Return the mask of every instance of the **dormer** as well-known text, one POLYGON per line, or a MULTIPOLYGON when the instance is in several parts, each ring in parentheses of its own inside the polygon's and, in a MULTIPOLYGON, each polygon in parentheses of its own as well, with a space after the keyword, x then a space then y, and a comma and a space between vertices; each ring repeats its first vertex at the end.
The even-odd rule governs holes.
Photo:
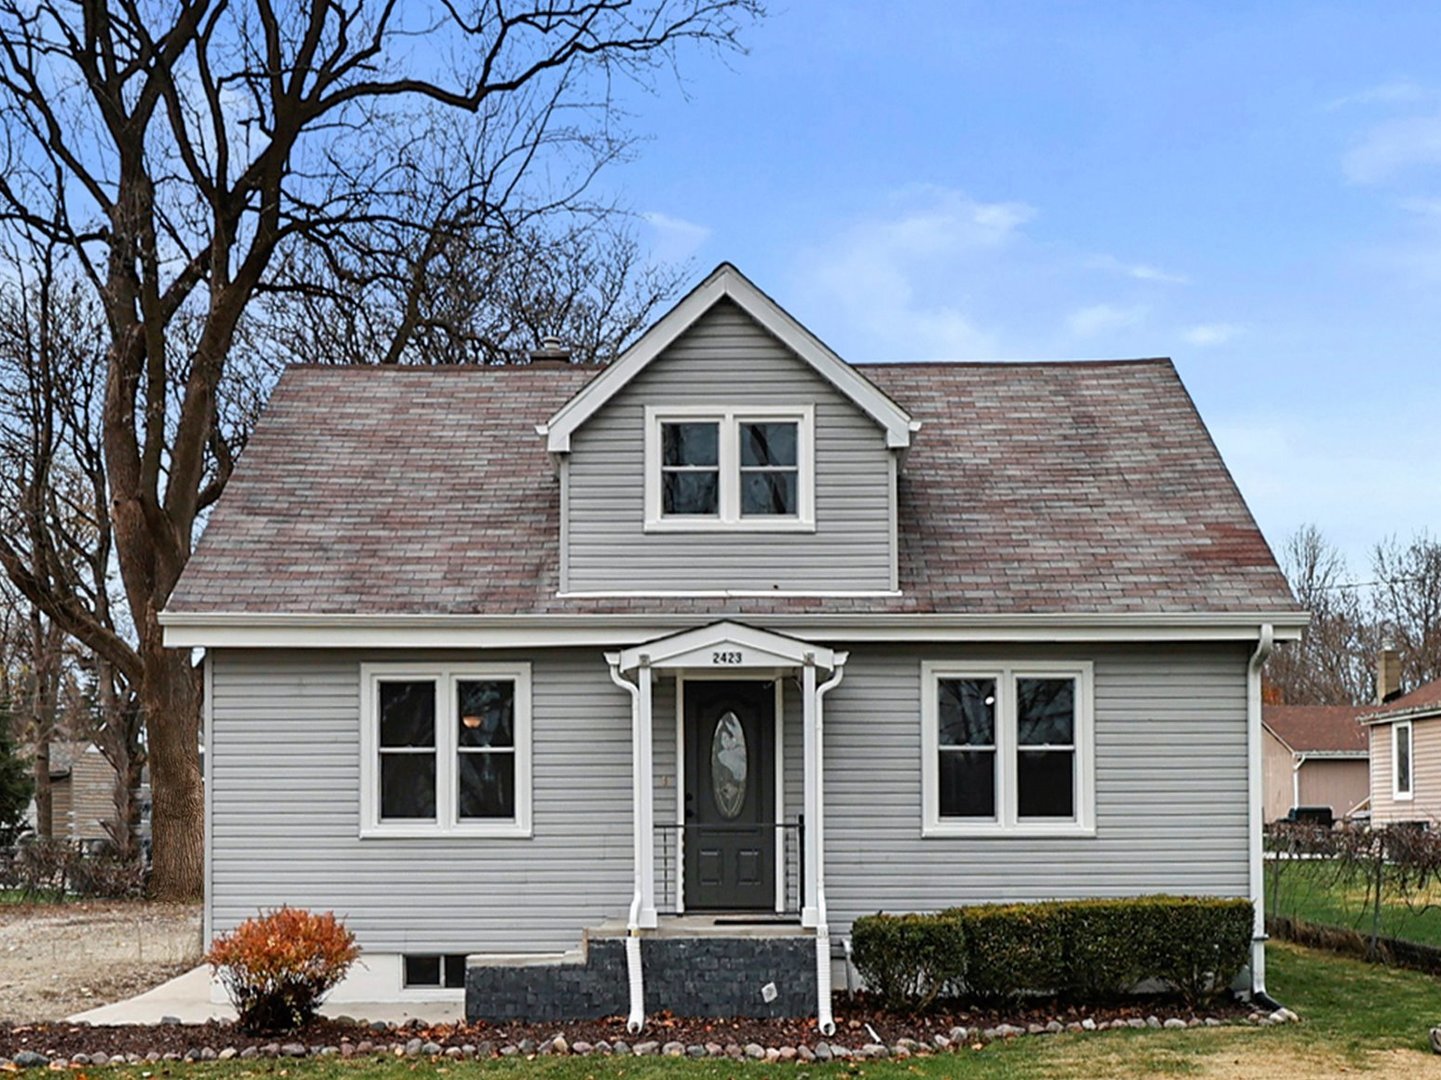
POLYGON ((561 593, 569 595, 887 595, 897 590, 896 481, 899 460, 918 426, 907 413, 730 265, 724 263, 539 428, 559 465, 561 480, 561 593))

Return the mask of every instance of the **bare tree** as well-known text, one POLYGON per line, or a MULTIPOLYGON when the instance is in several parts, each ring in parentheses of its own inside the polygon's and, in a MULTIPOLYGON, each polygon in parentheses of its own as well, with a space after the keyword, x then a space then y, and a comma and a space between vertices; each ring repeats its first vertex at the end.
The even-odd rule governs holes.
POLYGON ((1441 677, 1441 541, 1423 532, 1404 544, 1392 537, 1378 544, 1372 553, 1372 569, 1375 580, 1373 602, 1380 631, 1400 652, 1403 688, 1412 689, 1441 677))
POLYGON ((304 293, 313 286, 286 271, 328 259, 339 280, 348 262, 380 237, 393 249, 422 245, 474 223, 507 224, 507 206, 544 207, 533 166, 559 140, 574 153, 587 143, 564 125, 585 116, 598 163, 611 156, 609 80, 646 77, 672 63, 682 43, 733 47, 741 24, 759 13, 758 0, 594 0, 396 4, 394 0, 296 1, 0 0, 0 228, 63 248, 104 309, 107 342, 101 428, 116 557, 136 644, 109 629, 61 578, 34 573, 10 542, 0 537, 0 563, 26 597, 135 687, 148 734, 153 788, 153 895, 190 896, 202 887, 202 797, 197 734, 200 688, 186 653, 165 648, 158 618, 189 556, 200 521, 225 487, 241 434, 227 423, 235 372, 230 357, 256 297, 272 292, 304 293), (418 174, 448 165, 427 152, 427 134, 446 126, 492 141, 489 122, 517 132, 514 150, 484 155, 497 169, 472 178, 441 215, 422 215, 413 197, 418 174))
POLYGON ((686 269, 647 264, 624 214, 608 209, 599 219, 567 213, 562 220, 538 221, 510 233, 467 230, 424 252, 424 267, 417 266, 412 252, 390 253, 386 274, 378 273, 381 257, 367 256, 370 271, 362 285, 359 274, 345 274, 331 290, 268 299, 262 309, 269 320, 264 334, 276 344, 269 354, 294 362, 343 363, 495 364, 521 362, 550 335, 563 340, 576 363, 602 363, 614 357, 679 290, 686 269))
POLYGON ((1267 663, 1266 677, 1284 702, 1296 704, 1354 704, 1374 700, 1374 659, 1377 642, 1375 626, 1363 594, 1354 587, 1345 558, 1313 523, 1300 528, 1286 540, 1281 552, 1281 564, 1298 602, 1313 615, 1301 641, 1278 649, 1267 663))

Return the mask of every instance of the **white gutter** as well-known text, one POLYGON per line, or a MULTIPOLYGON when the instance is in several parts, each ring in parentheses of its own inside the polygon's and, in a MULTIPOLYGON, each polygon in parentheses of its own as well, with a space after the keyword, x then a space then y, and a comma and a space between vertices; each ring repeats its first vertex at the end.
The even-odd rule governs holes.
POLYGON ((815 688, 815 750, 817 765, 814 781, 816 787, 811 828, 816 830, 816 907, 817 1009, 818 1031, 827 1038, 834 1035, 836 1029, 832 1012, 832 994, 831 949, 825 888, 824 857, 823 733, 824 729, 822 701, 825 695, 842 682, 847 653, 836 653, 835 666, 829 679, 815 688))
POLYGON ((633 847, 634 891, 628 914, 626 949, 629 995, 628 1033, 637 1034, 642 1030, 645 1020, 640 932, 640 917, 644 894, 641 825, 643 817, 640 806, 643 793, 640 746, 640 688, 619 673, 619 654, 609 653, 605 655, 612 681, 630 694, 632 709, 632 734, 634 829, 633 847))
POLYGON ((1265 998, 1265 940, 1263 824, 1264 816, 1262 784, 1263 765, 1261 669, 1273 649, 1275 640, 1274 627, 1268 622, 1260 626, 1257 644, 1248 664, 1247 688, 1248 780, 1249 875, 1250 891, 1253 907, 1253 938, 1251 964, 1251 999, 1265 998))
POLYGON ((815 614, 726 611, 722 600, 714 612, 687 612, 590 614, 573 613, 444 615, 392 613, 344 613, 162 612, 159 617, 168 647, 256 647, 323 648, 348 647, 525 648, 547 646, 617 646, 639 644, 673 630, 725 618, 809 638, 855 641, 966 641, 1009 642, 1253 640, 1258 623, 1271 624, 1276 640, 1296 640, 1308 619, 1287 613, 1108 613, 958 614, 921 613, 815 614))

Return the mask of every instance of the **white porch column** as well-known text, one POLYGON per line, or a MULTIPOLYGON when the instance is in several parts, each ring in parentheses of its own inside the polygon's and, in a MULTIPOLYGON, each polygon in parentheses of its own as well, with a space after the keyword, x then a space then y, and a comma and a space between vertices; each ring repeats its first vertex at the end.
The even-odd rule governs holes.
POLYGON ((644 656, 636 675, 639 688, 636 747, 636 798, 635 817, 637 833, 637 855, 639 862, 641 886, 641 906, 639 921, 642 928, 655 928, 658 922, 655 898, 654 833, 653 699, 653 672, 649 656, 644 656))
POLYGON ((822 839, 819 791, 821 769, 818 725, 817 674, 813 655, 807 653, 802 671, 802 694, 804 806, 804 902, 801 915, 803 926, 815 928, 820 920, 818 901, 820 896, 822 839))

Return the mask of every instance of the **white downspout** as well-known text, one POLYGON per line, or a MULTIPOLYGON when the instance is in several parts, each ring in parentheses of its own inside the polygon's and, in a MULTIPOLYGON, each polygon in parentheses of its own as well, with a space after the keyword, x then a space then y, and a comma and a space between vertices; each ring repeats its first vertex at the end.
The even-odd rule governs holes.
POLYGON ((1292 780, 1293 794, 1292 805, 1293 809, 1300 806, 1300 788, 1299 777, 1300 771, 1306 760, 1305 753, 1295 752, 1293 756, 1293 773, 1292 780))
POLYGON ((814 725, 814 751, 815 755, 813 817, 809 827, 815 830, 816 843, 814 847, 816 894, 814 901, 816 913, 817 1005, 818 1030, 826 1037, 833 1036, 836 1030, 832 1010, 831 942, 829 932, 825 887, 824 854, 823 739, 824 730, 822 701, 825 694, 842 682, 847 653, 836 653, 834 671, 829 679, 815 688, 814 725))
POLYGON ((633 843, 634 889, 628 915, 628 933, 625 941, 629 989, 629 1011, 626 1029, 633 1035, 642 1031, 645 1021, 640 931, 640 914, 643 902, 643 850, 641 832, 642 817, 640 804, 643 797, 640 754, 640 688, 622 676, 619 670, 619 654, 605 654, 612 681, 630 694, 632 709, 633 809, 633 843))
POLYGON ((1251 963, 1251 996, 1253 1000, 1266 998, 1265 975, 1265 937, 1264 883, 1262 773, 1263 767, 1261 670, 1274 645, 1274 627, 1268 623, 1260 626, 1258 642, 1248 664, 1247 683, 1248 785, 1249 868, 1250 890, 1253 907, 1253 939, 1251 963))

